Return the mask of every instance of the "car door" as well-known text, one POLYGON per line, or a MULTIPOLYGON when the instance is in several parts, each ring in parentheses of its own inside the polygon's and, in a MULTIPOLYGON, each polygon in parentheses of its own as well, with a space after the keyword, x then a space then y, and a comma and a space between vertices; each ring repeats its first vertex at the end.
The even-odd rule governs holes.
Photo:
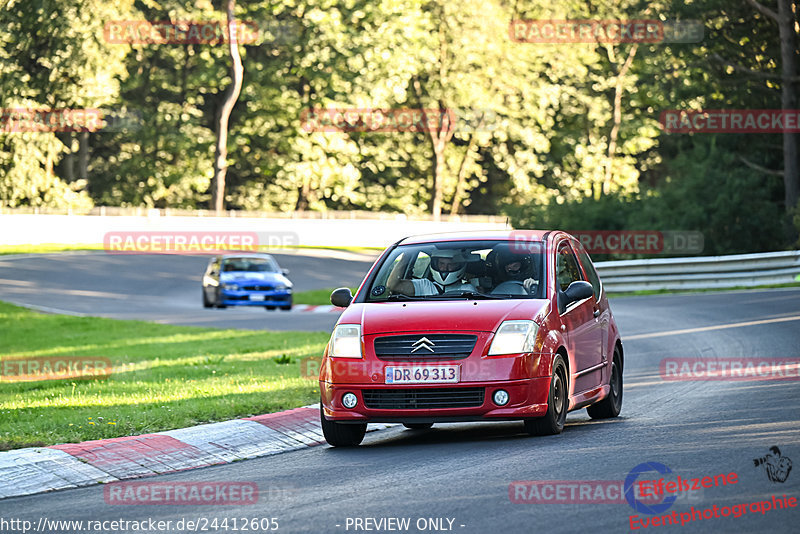
POLYGON ((602 285, 599 277, 588 254, 579 242, 573 245, 578 254, 578 259, 581 266, 586 277, 593 287, 595 301, 593 314, 598 325, 601 331, 601 361, 604 362, 608 359, 608 340, 611 315, 607 299, 604 298, 602 285))
MULTIPOLYGON (((578 394, 596 387, 601 380, 602 362, 601 349, 602 333, 594 316, 595 298, 590 298, 568 304, 560 315, 571 363, 572 385, 572 394, 578 394)), ((585 280, 574 252, 568 240, 562 240, 556 247, 556 292, 563 292, 574 281, 585 280)))

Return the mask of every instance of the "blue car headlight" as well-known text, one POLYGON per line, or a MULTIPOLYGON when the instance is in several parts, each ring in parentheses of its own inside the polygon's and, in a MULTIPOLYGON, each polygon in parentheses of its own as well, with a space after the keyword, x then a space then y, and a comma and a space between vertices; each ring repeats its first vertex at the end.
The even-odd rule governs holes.
POLYGON ((234 284, 222 284, 222 288, 226 290, 237 290, 239 289, 238 285, 234 284))

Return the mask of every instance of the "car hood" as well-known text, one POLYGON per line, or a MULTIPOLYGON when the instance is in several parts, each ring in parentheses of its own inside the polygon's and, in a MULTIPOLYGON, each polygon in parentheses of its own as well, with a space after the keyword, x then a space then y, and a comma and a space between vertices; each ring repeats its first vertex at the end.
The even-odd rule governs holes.
POLYGON ((220 274, 220 282, 231 283, 254 282, 266 282, 276 284, 281 283, 291 287, 292 284, 285 276, 280 273, 261 272, 241 271, 228 271, 220 274))
POLYGON ((362 335, 398 332, 446 331, 475 331, 494 332, 504 320, 532 319, 545 313, 549 302, 542 299, 511 299, 507 300, 471 300, 411 302, 357 303, 349 306, 340 317, 339 324, 362 324, 362 335))

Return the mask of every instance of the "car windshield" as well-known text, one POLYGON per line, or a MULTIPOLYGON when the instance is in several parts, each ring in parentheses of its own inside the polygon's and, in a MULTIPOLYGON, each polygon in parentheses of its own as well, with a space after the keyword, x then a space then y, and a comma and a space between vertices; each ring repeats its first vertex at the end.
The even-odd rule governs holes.
POLYGON ((370 302, 416 300, 497 299, 522 298, 544 298, 543 259, 543 247, 541 242, 535 241, 516 242, 495 240, 483 240, 402 245, 393 250, 385 259, 369 285, 366 300, 370 302))
POLYGON ((222 272, 278 272, 277 266, 273 260, 262 258, 236 257, 238 258, 227 258, 223 260, 222 267, 222 272))

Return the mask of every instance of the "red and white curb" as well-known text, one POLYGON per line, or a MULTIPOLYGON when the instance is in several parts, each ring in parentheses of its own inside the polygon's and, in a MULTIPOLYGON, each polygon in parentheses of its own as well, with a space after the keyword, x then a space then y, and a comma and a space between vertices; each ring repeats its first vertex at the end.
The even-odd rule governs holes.
MULTIPOLYGON (((151 434, 15 450, 0 452, 0 499, 10 497, 149 476, 226 463, 315 446, 324 442, 319 419, 319 404, 287 411, 151 434)), ((369 424, 368 431, 375 431, 397 426, 396 424, 369 424)))
POLYGON ((343 308, 331 305, 309 305, 299 304, 293 306, 292 310, 294 311, 312 313, 333 313, 331 312, 341 313, 346 308, 343 308))

